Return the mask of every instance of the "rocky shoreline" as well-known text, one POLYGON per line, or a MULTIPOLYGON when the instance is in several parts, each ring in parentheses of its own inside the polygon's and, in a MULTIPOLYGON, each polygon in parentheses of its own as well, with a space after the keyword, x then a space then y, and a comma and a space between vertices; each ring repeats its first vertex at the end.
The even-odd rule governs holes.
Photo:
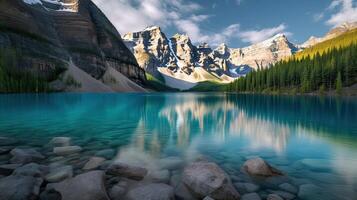
POLYGON ((160 158, 158 162, 158 168, 154 169, 139 163, 134 164, 115 159, 116 151, 112 149, 99 150, 88 156, 82 154, 84 148, 72 144, 70 137, 54 137, 46 147, 36 148, 16 146, 16 141, 10 138, 0 137, 0 200, 38 199, 43 200, 75 200, 79 199, 88 200, 144 200, 165 200, 178 199, 191 200, 200 199, 209 200, 213 199, 220 200, 255 200, 266 199, 270 200, 293 199, 309 199, 312 194, 317 194, 323 190, 315 185, 303 182, 299 185, 294 185, 293 181, 283 172, 273 167, 259 157, 248 158, 242 166, 236 166, 231 170, 239 171, 239 175, 231 175, 230 170, 223 170, 218 164, 203 156, 188 162, 181 158, 172 156, 160 158))

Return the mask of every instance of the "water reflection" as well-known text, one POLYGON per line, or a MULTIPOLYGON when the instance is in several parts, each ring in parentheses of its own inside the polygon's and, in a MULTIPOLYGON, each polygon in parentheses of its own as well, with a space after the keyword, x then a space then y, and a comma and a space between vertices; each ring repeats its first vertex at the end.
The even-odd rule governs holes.
POLYGON ((238 167, 247 156, 258 155, 264 157, 274 164, 288 169, 291 174, 308 174, 322 168, 323 173, 334 173, 354 187, 357 183, 357 171, 355 167, 357 163, 357 98, 331 98, 220 94, 209 93, 205 94, 173 94, 64 94, 42 95, 0 95, 0 136, 10 136, 23 141, 24 145, 28 146, 33 144, 40 147, 47 143, 53 136, 71 136, 76 145, 80 145, 88 150, 110 148, 118 148, 118 159, 136 161, 140 160, 148 166, 155 169, 158 160, 164 156, 178 156, 191 160, 205 153, 209 156, 215 157, 221 154, 225 154, 224 158, 238 167), (320 163, 326 163, 322 167, 320 163))

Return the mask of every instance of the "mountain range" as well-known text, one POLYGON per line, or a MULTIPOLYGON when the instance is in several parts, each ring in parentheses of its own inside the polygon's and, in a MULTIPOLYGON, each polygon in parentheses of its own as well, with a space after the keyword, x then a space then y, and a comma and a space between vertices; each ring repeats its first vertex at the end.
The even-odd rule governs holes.
POLYGON ((297 52, 321 42, 331 39, 357 27, 357 23, 346 23, 333 29, 324 36, 320 38, 312 37, 306 42, 300 45, 291 43, 284 34, 278 34, 271 38, 261 42, 242 48, 230 48, 224 43, 213 49, 206 43, 195 46, 187 35, 177 34, 170 38, 167 37, 160 27, 155 26, 149 27, 142 31, 125 34, 123 37, 125 43, 135 56, 140 66, 158 79, 163 81, 168 86, 182 90, 186 90, 191 88, 202 82, 209 81, 221 83, 228 83, 254 70, 267 68, 278 61, 293 55, 297 52))
MULTIPOLYGON (((9 1, 0 1, 0 50, 5 49, 6 54, 15 52, 10 55, 4 55, 3 59, 15 58, 10 62, 0 62, 0 63, 9 63, 6 70, 8 75, 14 72, 28 73, 36 79, 40 78, 48 82, 52 91, 107 92, 124 92, 133 91, 144 92, 151 89, 147 77, 153 77, 164 85, 181 90, 187 90, 193 88, 203 82, 229 83, 251 72, 267 68, 279 61, 305 49, 327 40, 331 39, 357 27, 357 23, 346 23, 334 28, 323 37, 312 37, 303 44, 294 44, 283 34, 278 34, 264 41, 241 48, 230 48, 226 43, 213 48, 206 43, 196 45, 187 34, 177 34, 169 38, 159 26, 152 26, 138 32, 128 33, 122 37, 113 25, 91 0, 13 0, 9 1)), ((16 80, 17 75, 14 80, 9 81, 6 91, 11 91, 11 83, 22 80, 16 80)), ((15 84, 16 88, 22 84, 15 84)))

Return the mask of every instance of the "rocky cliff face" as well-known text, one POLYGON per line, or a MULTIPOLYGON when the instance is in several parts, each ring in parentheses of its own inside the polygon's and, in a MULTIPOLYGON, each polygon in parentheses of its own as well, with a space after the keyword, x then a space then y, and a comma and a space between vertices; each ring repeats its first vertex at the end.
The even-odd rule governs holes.
POLYGON ((168 39, 159 27, 150 27, 140 32, 130 33, 126 34, 123 38, 128 47, 132 50, 141 67, 158 78, 164 77, 166 84, 172 87, 183 89, 187 89, 202 81, 230 82, 236 78, 244 75, 254 69, 265 68, 287 56, 291 55, 298 50, 296 46, 289 42, 287 38, 281 34, 262 42, 248 47, 235 49, 223 44, 213 50, 206 44, 202 44, 197 46, 193 45, 190 39, 187 35, 183 35, 177 34, 168 39))
POLYGON ((132 81, 138 84, 144 84, 146 79, 144 70, 138 66, 135 58, 122 41, 121 36, 101 11, 89 0, 56 0, 52 1, 36 0, 13 0, 9 1, 0 1, 0 48, 8 48, 15 49, 21 53, 21 57, 18 57, 18 63, 16 67, 21 70, 28 70, 44 76, 51 81, 56 79, 51 72, 60 71, 65 71, 70 64, 79 68, 94 78, 102 82, 103 77, 110 68, 114 69, 127 77, 132 81))

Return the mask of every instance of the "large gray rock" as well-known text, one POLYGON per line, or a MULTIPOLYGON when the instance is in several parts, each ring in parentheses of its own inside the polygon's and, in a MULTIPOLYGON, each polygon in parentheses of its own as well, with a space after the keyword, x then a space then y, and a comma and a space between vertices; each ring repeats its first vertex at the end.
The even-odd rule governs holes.
POLYGON ((0 179, 0 199, 3 200, 20 200, 35 199, 39 195, 40 187, 43 181, 42 178, 38 178, 30 176, 11 175, 7 177, 0 179))
POLYGON ((11 150, 10 154, 13 156, 10 161, 11 163, 16 164, 24 164, 39 161, 45 158, 43 155, 34 149, 24 149, 16 148, 12 150, 11 150))
POLYGON ((79 200, 77 199, 86 200, 107 200, 109 199, 107 195, 106 191, 104 187, 104 171, 92 171, 77 176, 73 178, 67 179, 59 183, 48 184, 48 189, 53 189, 57 191, 61 194, 63 200, 79 200))
POLYGON ((152 184, 145 185, 143 186, 139 186, 129 191, 126 197, 129 200, 173 200, 174 198, 174 191, 172 187, 168 185, 159 183, 154 183, 152 184))
POLYGON ((39 177, 43 178, 48 171, 48 167, 43 165, 41 165, 34 163, 30 163, 16 169, 13 173, 13 175, 19 175, 26 176, 39 177))
POLYGON ((92 170, 98 168, 105 160, 105 158, 99 157, 91 157, 88 162, 87 162, 83 168, 83 170, 92 170))
POLYGON ((209 196, 215 199, 220 200, 218 199, 232 200, 239 199, 240 196, 233 186, 229 178, 223 170, 217 165, 215 163, 203 161, 198 161, 200 162, 195 162, 185 167, 182 178, 182 180, 189 189, 195 193, 198 197, 203 198, 206 196, 209 196))
POLYGON ((146 176, 148 172, 147 169, 141 167, 130 165, 123 163, 115 163, 111 165, 110 165, 107 170, 106 172, 107 174, 119 176, 124 177, 135 180, 141 180, 146 176))
POLYGON ((264 176, 268 177, 271 176, 284 175, 280 171, 276 169, 271 166, 265 161, 261 158, 257 157, 259 158, 254 158, 246 161, 243 165, 243 167, 242 167, 244 171, 251 175, 258 176, 264 176))
POLYGON ((53 150, 53 152, 57 155, 62 156, 78 153, 82 150, 82 148, 78 146, 67 146, 63 147, 55 147, 53 150))

